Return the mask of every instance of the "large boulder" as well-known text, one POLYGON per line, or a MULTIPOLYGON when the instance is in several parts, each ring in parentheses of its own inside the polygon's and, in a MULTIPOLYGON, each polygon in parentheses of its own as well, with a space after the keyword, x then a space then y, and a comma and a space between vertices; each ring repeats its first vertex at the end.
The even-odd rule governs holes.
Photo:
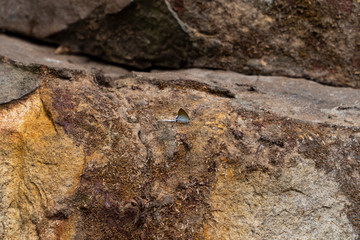
POLYGON ((217 0, 213 1, 187 0, 87 1, 80 0, 74 1, 14 1, 0 0, 0 28, 63 45, 73 51, 93 55, 107 60, 141 69, 195 67, 231 70, 247 74, 278 75, 311 79, 326 84, 360 88, 360 25, 359 20, 360 2, 353 0, 335 1, 331 0, 297 1, 280 0, 274 1, 266 0, 250 1, 246 0, 232 1, 217 0))
MULTIPOLYGON (((66 56, 51 56, 51 64, 42 64, 41 47, 32 47, 23 47, 24 62, 11 55, 5 56, 0 50, 0 66, 10 68, 22 75, 33 74, 40 85, 21 98, 0 105, 0 173, 0 236, 5 239, 349 239, 357 240, 360 236, 360 202, 359 197, 360 173, 360 90, 325 86, 302 79, 293 79, 281 77, 247 76, 232 72, 195 69, 146 73, 136 72, 114 76, 110 70, 85 70, 83 64, 72 63, 70 67, 53 66, 66 56), (185 109, 191 118, 190 123, 168 122, 162 120, 175 118, 179 108, 185 109), (17 66, 28 66, 28 55, 39 56, 30 69, 17 66)), ((17 49, 24 42, 11 39, 7 47, 17 49)))

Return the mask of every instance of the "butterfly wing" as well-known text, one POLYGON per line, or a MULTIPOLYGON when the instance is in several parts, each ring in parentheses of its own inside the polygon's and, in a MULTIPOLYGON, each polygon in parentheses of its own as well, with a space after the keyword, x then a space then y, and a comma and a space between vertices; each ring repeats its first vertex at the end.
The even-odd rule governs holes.
POLYGON ((175 120, 177 121, 175 122, 179 122, 186 123, 190 122, 190 119, 187 113, 186 113, 181 107, 178 112, 178 114, 175 120))

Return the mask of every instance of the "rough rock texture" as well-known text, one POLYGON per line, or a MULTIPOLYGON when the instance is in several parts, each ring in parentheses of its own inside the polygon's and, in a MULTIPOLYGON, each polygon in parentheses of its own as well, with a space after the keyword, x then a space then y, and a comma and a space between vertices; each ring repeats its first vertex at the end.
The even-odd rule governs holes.
POLYGON ((127 1, 66 1, 26 2, 1 0, 0 21, 0 28, 64 45, 75 51, 94 55, 110 61, 136 67, 141 69, 159 67, 173 68, 188 67, 199 67, 231 70, 248 74, 277 75, 305 78, 332 85, 360 88, 360 17, 360 2, 356 0, 308 0, 304 1, 292 0, 259 0, 255 1, 241 0, 236 1, 228 0, 203 1, 197 0, 149 0, 127 1))
POLYGON ((42 38, 66 29, 69 25, 87 18, 92 14, 96 14, 99 16, 115 13, 120 11, 129 4, 132 0, 106 0, 94 1, 84 0, 42 1, 30 1, 14 0, 10 1, 4 0, 0 0, 0 27, 12 31, 38 38, 42 38))
POLYGON ((23 69, 19 69, 19 66, 13 66, 9 64, 0 64, 0 103, 4 103, 12 101, 12 100, 20 98, 33 91, 38 87, 39 87, 41 83, 35 74, 34 75, 31 71, 27 71, 23 69))
POLYGON ((116 78, 129 72, 125 69, 94 61, 85 57, 70 55, 61 55, 55 54, 54 48, 28 43, 28 42, 4 35, 0 35, 0 60, 3 64, 0 65, 0 103, 5 103, 23 97, 32 92, 39 87, 42 81, 41 76, 41 66, 46 66, 49 71, 54 71, 54 74, 61 76, 63 78, 71 78, 71 73, 84 71, 89 73, 91 72, 105 78, 116 78))
MULTIPOLYGON (((144 73, 136 72, 116 78, 105 77, 106 72, 81 70, 84 66, 80 64, 77 71, 34 63, 32 69, 17 68, 18 64, 27 65, 2 56, 0 66, 14 67, 25 76, 30 71, 42 85, 22 98, 0 105, 0 169, 2 176, 0 183, 0 235, 2 239, 349 239, 357 240, 360 236, 360 175, 360 90, 329 87, 301 79, 269 77, 252 77, 230 72, 193 69, 180 71, 144 73), (172 123, 161 121, 175 116, 180 106, 190 114, 191 124, 172 123)), ((49 48, 23 48, 24 59, 33 49, 39 58, 36 62, 42 62, 41 51, 49 48)))
POLYGON ((59 134, 44 108, 37 91, 25 100, 1 106, 0 115, 0 129, 2 137, 0 143, 0 167, 1 177, 0 184, 1 188, 0 215, 2 226, 0 235, 2 239, 38 239, 45 235, 44 239, 55 239, 54 230, 59 228, 67 214, 71 212, 65 200, 73 194, 80 181, 80 176, 83 172, 85 157, 81 148, 69 137, 63 134, 59 134))

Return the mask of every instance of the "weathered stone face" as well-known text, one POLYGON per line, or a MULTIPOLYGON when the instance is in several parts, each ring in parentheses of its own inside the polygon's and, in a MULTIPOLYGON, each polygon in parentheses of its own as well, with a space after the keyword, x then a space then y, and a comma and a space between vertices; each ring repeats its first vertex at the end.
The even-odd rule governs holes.
POLYGON ((38 76, 31 72, 24 69, 19 69, 19 66, 15 66, 10 64, 1 64, 0 67, 0 103, 6 103, 15 100, 24 96, 33 91, 41 85, 41 80, 36 77, 38 76))
POLYGON ((84 154, 80 147, 76 145, 72 139, 56 131, 54 124, 47 114, 37 91, 27 98, 15 103, 2 105, 0 111, 0 131, 2 137, 0 143, 0 171, 2 176, 0 183, 1 187, 0 191, 1 201, 0 207, 2 227, 1 236, 5 239, 37 239, 41 237, 48 239, 55 239, 57 230, 73 211, 68 206, 67 200, 74 194, 84 167, 84 154))
MULTIPOLYGON (((33 64, 32 73, 42 82, 40 86, 23 98, 0 104, 0 171, 3 176, 0 181, 0 217, 2 224, 0 235, 7 239, 261 239, 315 239, 359 239, 359 204, 360 114, 356 103, 360 101, 359 90, 329 87, 301 79, 244 76, 238 73, 195 69, 149 73, 134 72, 120 77, 105 77, 107 72, 88 72, 82 63, 76 72, 76 63, 70 68, 33 64), (179 108, 185 108, 191 119, 189 124, 161 121, 175 117, 179 108)), ((0 64, 14 66, 15 62, 3 57, 0 64)), ((42 52, 37 48, 30 48, 40 57, 42 52)), ((65 58, 53 55, 54 61, 65 58)), ((29 64, 16 62, 16 66, 29 64)))
POLYGON ((10 1, 2 0, 0 3, 2 7, 0 9, 0 27, 15 32, 39 38, 43 38, 68 28, 68 26, 72 24, 87 18, 95 12, 99 15, 104 14, 110 14, 120 11, 129 4, 132 0, 119 0, 111 1, 103 0, 97 1, 79 0, 73 1, 69 0, 61 1, 24 1, 18 0, 10 1))
POLYGON ((261 1, 229 1, 171 0, 111 1, 87 1, 77 0, 70 3, 53 1, 24 3, 17 1, 1 1, 0 28, 38 38, 68 47, 73 51, 89 54, 113 62, 127 65, 138 69, 196 67, 230 70, 248 74, 275 75, 306 78, 326 84, 359 88, 360 64, 360 24, 359 20, 360 2, 353 0, 299 1, 295 0, 261 1))

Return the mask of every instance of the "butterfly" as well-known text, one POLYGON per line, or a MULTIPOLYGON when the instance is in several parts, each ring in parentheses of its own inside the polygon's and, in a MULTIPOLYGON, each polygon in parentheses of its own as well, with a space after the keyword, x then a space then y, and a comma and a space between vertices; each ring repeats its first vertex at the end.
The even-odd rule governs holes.
POLYGON ((189 123, 190 121, 190 119, 187 113, 181 108, 180 108, 178 112, 178 114, 175 118, 175 121, 178 122, 185 123, 189 123))
POLYGON ((180 108, 178 112, 178 115, 176 116, 174 120, 165 119, 161 121, 168 122, 174 122, 185 123, 189 123, 190 121, 190 119, 187 113, 181 108, 180 108))

